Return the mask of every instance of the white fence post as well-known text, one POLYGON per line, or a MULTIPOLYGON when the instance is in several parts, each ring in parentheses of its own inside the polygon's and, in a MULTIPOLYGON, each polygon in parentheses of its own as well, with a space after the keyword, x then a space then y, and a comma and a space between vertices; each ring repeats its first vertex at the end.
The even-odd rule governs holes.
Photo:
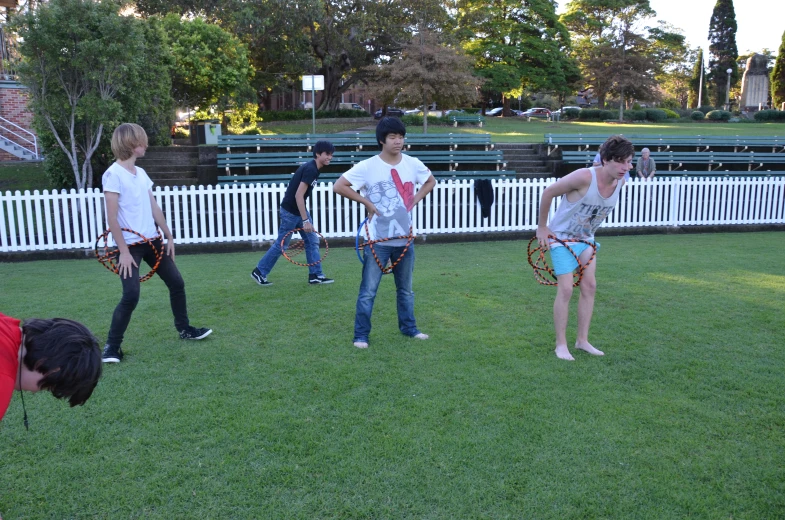
MULTIPOLYGON (((608 225, 614 227, 634 226, 689 225, 785 224, 785 176, 740 178, 662 177, 646 182, 634 181, 627 186, 615 211, 609 216, 608 225)), ((239 185, 154 189, 154 195, 164 211, 177 244, 261 240, 274 240, 278 227, 278 208, 287 185, 283 183, 239 185)), ((104 197, 98 189, 84 190, 0 193, 0 252, 35 251, 60 249, 91 248, 97 236, 106 229, 104 197)), ((492 181, 495 200, 489 218, 483 218, 475 194, 473 180, 440 180, 433 191, 412 213, 419 234, 536 230, 541 192, 556 179, 544 179, 501 179, 492 181)), ((332 194, 332 183, 319 183, 308 206, 319 230, 325 237, 354 237, 365 213, 360 204, 332 194)), ((551 216, 559 204, 557 199, 551 207, 551 216)))

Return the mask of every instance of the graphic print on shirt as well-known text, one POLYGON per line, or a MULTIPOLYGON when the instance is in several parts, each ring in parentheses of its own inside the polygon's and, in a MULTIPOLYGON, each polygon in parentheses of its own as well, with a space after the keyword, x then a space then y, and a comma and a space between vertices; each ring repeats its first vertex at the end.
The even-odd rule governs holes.
POLYGON ((567 229, 565 230, 565 234, 569 235, 574 238, 583 238, 593 236, 596 231, 614 208, 612 206, 594 205, 580 204, 579 208, 571 219, 567 229))
POLYGON ((395 184, 397 190, 403 200, 405 206, 407 211, 411 211, 413 205, 414 191, 414 183, 410 182, 403 183, 396 169, 392 168, 391 171, 391 176, 395 184))
POLYGON ((409 227, 408 212, 395 183, 391 181, 384 181, 371 185, 367 196, 379 212, 374 218, 376 239, 395 237, 408 235, 409 227))

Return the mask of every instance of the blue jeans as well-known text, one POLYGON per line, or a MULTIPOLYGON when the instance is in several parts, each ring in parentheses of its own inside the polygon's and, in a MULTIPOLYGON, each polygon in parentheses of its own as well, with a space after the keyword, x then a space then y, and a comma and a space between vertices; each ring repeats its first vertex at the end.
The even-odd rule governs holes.
MULTIPOLYGON (((367 343, 371 329, 371 318, 375 297, 383 274, 371 252, 370 247, 366 246, 362 276, 356 307, 354 341, 361 341, 367 343)), ((415 259, 414 243, 412 243, 403 258, 395 267, 393 271, 396 289, 398 321, 400 331, 406 336, 414 336, 420 332, 417 327, 414 312, 414 294, 412 288, 412 276, 415 259)), ((384 244, 375 244, 374 249, 378 258, 382 265, 386 266, 388 258, 395 262, 400 256, 404 247, 385 246, 384 244)))
MULTIPOLYGON (((299 215, 293 214, 280 207, 280 221, 279 225, 278 236, 272 245, 258 263, 257 267, 264 277, 267 277, 282 254, 281 242, 286 235, 294 229, 303 227, 303 220, 299 215)), ((302 237, 305 244, 305 251, 307 263, 311 264, 319 260, 319 243, 317 235, 310 233, 302 233, 302 237)), ((309 266, 309 274, 322 275, 321 262, 309 266)), ((286 241, 285 247, 288 247, 291 234, 286 241)), ((307 212, 309 220, 311 214, 307 212)))

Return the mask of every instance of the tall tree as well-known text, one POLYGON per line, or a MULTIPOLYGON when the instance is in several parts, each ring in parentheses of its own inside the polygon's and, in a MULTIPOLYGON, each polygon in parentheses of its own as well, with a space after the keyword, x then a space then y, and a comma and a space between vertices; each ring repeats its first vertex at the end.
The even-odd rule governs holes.
MULTIPOLYGON (((53 140, 70 165, 77 188, 90 188, 93 184, 92 158, 101 143, 106 131, 111 129, 124 119, 128 120, 139 116, 145 105, 154 104, 162 110, 164 118, 171 104, 167 56, 163 56, 162 32, 146 31, 141 20, 119 14, 121 3, 108 0, 97 2, 90 0, 52 0, 15 17, 12 28, 20 35, 22 61, 17 68, 21 82, 29 88, 31 108, 34 114, 34 125, 53 140), (152 77, 146 67, 149 58, 152 73, 160 77, 152 77), (154 41, 148 45, 147 35, 154 41)), ((147 111, 152 119, 160 120, 161 112, 147 111)))
POLYGON ((398 102, 414 105, 422 104, 424 116, 423 121, 423 131, 427 134, 427 118, 429 106, 434 103, 444 107, 468 105, 477 101, 477 89, 482 83, 482 79, 471 74, 473 61, 459 49, 444 45, 439 41, 436 33, 424 30, 414 36, 412 41, 403 46, 403 50, 399 57, 382 66, 371 65, 371 89, 381 99, 385 101, 397 98, 398 102))
POLYGON ((780 110, 785 102, 785 33, 784 31, 782 38, 781 44, 778 50, 778 54, 770 76, 771 94, 773 105, 780 110))
POLYGON ((476 73, 486 79, 483 89, 486 94, 499 93, 503 97, 505 115, 509 114, 511 99, 520 95, 524 89, 554 92, 561 96, 577 89, 580 73, 575 60, 569 53, 571 46, 569 33, 556 14, 554 3, 549 1, 513 0, 500 0, 489 2, 482 0, 457 0, 455 13, 458 36, 463 42, 466 52, 476 60, 476 73))
POLYGON ((688 104, 690 108, 698 108, 699 104, 705 104, 709 102, 708 94, 706 73, 704 63, 703 49, 698 50, 697 56, 695 60, 692 75, 689 84, 689 95, 688 104))
POLYGON ((573 0, 568 5, 567 12, 562 16, 562 20, 572 33, 574 54, 579 60, 588 87, 593 88, 599 107, 603 107, 608 94, 616 94, 621 98, 620 111, 623 107, 625 96, 629 95, 637 99, 654 99, 656 83, 654 77, 658 67, 651 52, 651 42, 644 33, 640 23, 643 19, 655 16, 647 0, 573 0))
POLYGON ((727 69, 731 69, 730 82, 731 87, 737 83, 740 77, 737 62, 738 53, 736 41, 737 24, 732 0, 717 0, 711 17, 708 37, 710 44, 709 71, 708 75, 711 85, 710 90, 713 96, 714 106, 718 107, 725 104, 728 81, 727 69))
POLYGON ((198 107, 205 109, 212 105, 217 105, 220 110, 233 106, 242 105, 252 97, 250 81, 253 71, 247 55, 247 49, 238 39, 220 27, 206 22, 200 18, 182 19, 177 14, 169 14, 162 20, 171 45, 171 49, 175 62, 172 71, 172 90, 175 101, 182 107, 198 107))

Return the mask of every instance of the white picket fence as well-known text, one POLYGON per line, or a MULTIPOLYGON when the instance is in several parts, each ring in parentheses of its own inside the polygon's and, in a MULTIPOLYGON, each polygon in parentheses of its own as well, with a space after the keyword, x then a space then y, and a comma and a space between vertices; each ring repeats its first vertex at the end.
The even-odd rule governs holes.
MULTIPOLYGON (((760 224, 785 224, 785 176, 773 177, 742 178, 660 177, 648 182, 635 181, 625 187, 618 206, 605 223, 605 227, 760 224)), ((273 240, 277 234, 279 205, 286 188, 285 183, 154 189, 154 194, 166 217, 177 244, 273 240)), ((107 228, 103 195, 98 189, 86 190, 0 193, 0 252, 13 252, 93 248, 97 237, 107 228)), ((495 199, 489 218, 482 218, 480 205, 475 198, 473 180, 440 181, 431 194, 413 210, 416 235, 444 233, 519 231, 536 230, 538 206, 542 192, 554 179, 503 179, 493 181, 495 199)), ((332 194, 332 183, 320 183, 313 191, 309 206, 318 230, 326 237, 353 237, 365 216, 362 205, 332 194)))

